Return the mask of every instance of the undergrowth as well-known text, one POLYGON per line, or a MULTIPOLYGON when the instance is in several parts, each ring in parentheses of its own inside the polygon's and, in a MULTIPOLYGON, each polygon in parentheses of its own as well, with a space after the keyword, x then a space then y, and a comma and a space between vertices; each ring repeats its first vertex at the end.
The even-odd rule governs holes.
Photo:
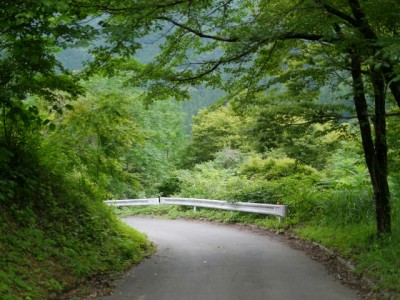
MULTIPOLYGON (((31 215, 29 224, 23 224, 14 216, 16 212, 2 210, 0 214, 0 298, 5 300, 20 299, 58 299, 59 295, 79 286, 95 276, 102 275, 125 270, 134 263, 138 263, 151 252, 146 237, 123 224, 112 215, 107 207, 98 206, 92 211, 91 220, 78 220, 77 227, 59 226, 49 220, 39 219, 33 210, 27 209, 19 210, 17 214, 31 215)), ((81 218, 75 211, 64 211, 64 215, 58 217, 61 219, 70 218, 71 220, 81 218)))

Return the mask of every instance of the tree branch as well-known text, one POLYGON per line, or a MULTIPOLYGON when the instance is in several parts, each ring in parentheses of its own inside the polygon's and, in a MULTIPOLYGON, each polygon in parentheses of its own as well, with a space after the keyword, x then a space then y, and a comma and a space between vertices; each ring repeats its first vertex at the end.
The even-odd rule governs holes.
POLYGON ((202 38, 205 38, 219 41, 228 42, 236 42, 240 39, 236 38, 228 38, 212 35, 206 34, 199 30, 194 29, 184 24, 178 22, 169 17, 165 16, 160 16, 156 19, 167 21, 177 26, 178 27, 188 31, 202 38))
POLYGON ((325 10, 331 14, 336 16, 354 26, 357 27, 357 22, 355 19, 348 15, 325 3, 324 3, 320 0, 316 0, 316 3, 322 6, 325 10))
POLYGON ((305 40, 314 41, 319 41, 324 39, 324 35, 314 34, 305 33, 301 33, 287 32, 289 33, 284 33, 278 37, 281 40, 301 39, 305 40))
POLYGON ((354 26, 358 28, 367 40, 368 39, 376 40, 377 38, 376 34, 373 31, 367 22, 366 17, 364 13, 361 8, 360 4, 358 0, 348 0, 349 5, 355 18, 356 22, 354 26))
MULTIPOLYGON (((157 19, 167 21, 175 25, 196 35, 202 38, 212 39, 214 40, 226 42, 238 42, 240 39, 237 37, 224 37, 206 34, 199 30, 194 29, 184 24, 178 22, 169 17, 161 16, 157 19)), ((288 32, 280 35, 278 39, 284 40, 297 39, 301 39, 313 41, 318 41, 323 39, 324 35, 317 34, 303 33, 288 32)))
POLYGON ((136 4, 129 7, 113 7, 106 5, 95 5, 97 4, 89 5, 83 5, 76 1, 73 1, 74 5, 74 6, 82 8, 89 8, 98 9, 104 12, 106 12, 112 14, 112 13, 125 12, 130 11, 134 9, 136 11, 139 9, 147 9, 151 8, 158 9, 163 9, 171 7, 182 4, 187 2, 191 2, 191 0, 175 0, 177 1, 173 1, 165 3, 157 3, 157 0, 152 3, 147 3, 143 5, 136 4))
POLYGON ((193 81, 197 79, 199 79, 207 75, 212 73, 214 71, 221 65, 224 63, 221 61, 216 61, 213 66, 209 69, 208 69, 203 72, 196 74, 195 76, 189 77, 183 78, 185 77, 175 78, 171 79, 171 81, 183 82, 188 81, 193 81))

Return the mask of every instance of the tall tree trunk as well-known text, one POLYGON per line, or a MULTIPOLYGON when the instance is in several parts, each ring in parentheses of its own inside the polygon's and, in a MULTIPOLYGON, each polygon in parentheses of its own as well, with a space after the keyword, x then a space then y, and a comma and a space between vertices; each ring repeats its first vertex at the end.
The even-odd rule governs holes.
POLYGON ((353 82, 354 101, 360 128, 365 159, 369 172, 374 193, 377 231, 378 234, 391 233, 390 199, 389 188, 387 178, 387 155, 386 134, 385 111, 385 107, 384 84, 382 76, 378 77, 373 76, 373 81, 375 96, 375 144, 372 135, 371 126, 368 115, 368 105, 366 100, 361 67, 361 60, 358 52, 351 52, 351 71, 353 82))
POLYGON ((377 165, 376 167, 378 175, 377 180, 378 189, 375 193, 376 216, 377 220, 377 226, 378 232, 387 233, 391 233, 390 195, 387 177, 388 168, 387 163, 387 154, 388 150, 387 145, 386 117, 385 104, 385 82, 384 75, 379 71, 371 71, 371 80, 374 88, 375 108, 374 124, 375 132, 375 141, 376 161, 377 165))

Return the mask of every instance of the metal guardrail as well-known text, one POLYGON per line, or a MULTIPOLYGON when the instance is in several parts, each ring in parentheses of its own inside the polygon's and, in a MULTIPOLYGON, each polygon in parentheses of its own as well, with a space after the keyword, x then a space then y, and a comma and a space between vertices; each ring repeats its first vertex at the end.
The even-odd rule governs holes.
POLYGON ((262 214, 273 215, 284 218, 283 217, 287 216, 287 205, 277 205, 256 203, 242 202, 231 202, 219 200, 214 200, 191 198, 160 198, 160 203, 163 204, 180 205, 198 207, 213 208, 234 211, 246 212, 257 213, 262 214))
POLYGON ((104 201, 104 203, 110 206, 120 207, 131 206, 151 205, 159 205, 159 198, 149 198, 145 199, 137 199, 117 200, 108 200, 104 201))
POLYGON ((243 202, 231 202, 220 200, 215 200, 191 198, 169 198, 162 197, 158 198, 139 199, 117 200, 111 200, 103 201, 108 205, 118 207, 148 205, 172 205, 193 206, 195 211, 197 207, 200 207, 226 210, 264 214, 277 216, 281 220, 288 215, 288 209, 287 205, 279 205, 255 203, 243 202))

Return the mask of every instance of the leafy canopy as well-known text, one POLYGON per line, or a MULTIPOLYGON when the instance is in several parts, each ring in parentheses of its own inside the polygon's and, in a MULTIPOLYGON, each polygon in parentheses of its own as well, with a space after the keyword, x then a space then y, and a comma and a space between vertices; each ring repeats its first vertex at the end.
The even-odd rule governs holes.
POLYGON ((24 109, 19 102, 29 95, 35 94, 55 103, 54 109, 60 109, 60 92, 64 92, 64 96, 74 97, 83 92, 78 82, 78 78, 65 70, 55 57, 55 53, 68 46, 72 46, 78 42, 83 41, 93 36, 95 30, 83 22, 88 16, 89 12, 84 10, 80 5, 69 0, 61 1, 35 0, 33 1, 3 1, 0 10, 0 74, 0 105, 3 109, 1 117, 13 119, 17 116, 21 116, 27 122, 32 116, 38 116, 37 108, 24 113, 24 109))

